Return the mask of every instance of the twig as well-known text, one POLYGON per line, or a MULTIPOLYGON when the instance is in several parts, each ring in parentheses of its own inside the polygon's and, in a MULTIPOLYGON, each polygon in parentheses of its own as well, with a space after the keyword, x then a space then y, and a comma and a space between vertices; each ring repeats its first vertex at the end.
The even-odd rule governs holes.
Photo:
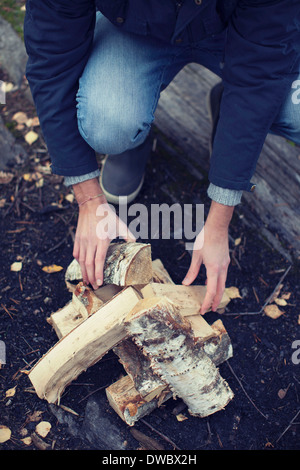
POLYGON ((295 420, 298 416, 300 412, 300 408, 293 418, 290 422, 288 426, 286 428, 278 438, 276 441, 276 443, 279 442, 279 441, 283 436, 295 422, 294 422, 295 420))
POLYGON ((272 299, 274 294, 284 279, 286 277, 292 266, 291 264, 286 270, 284 273, 281 277, 279 281, 273 291, 269 296, 264 304, 261 308, 260 313, 264 311, 265 308, 269 303, 272 299))
POLYGON ((174 447, 174 449, 179 450, 181 450, 175 443, 166 436, 165 435, 161 433, 156 429, 148 423, 143 419, 138 420, 141 422, 151 429, 152 431, 156 433, 163 439, 174 447))
POLYGON ((250 402, 259 413, 266 419, 268 419, 267 418, 257 407, 249 396, 248 394, 244 388, 241 382, 233 370, 231 366, 227 360, 226 363, 234 376, 238 382, 243 391, 250 402))
POLYGON ((230 316, 250 315, 258 315, 262 313, 267 305, 269 304, 272 299, 274 295, 274 294, 279 287, 280 285, 283 281, 285 277, 286 277, 292 266, 291 264, 285 271, 278 282, 271 294, 270 294, 265 302, 259 311, 253 312, 246 312, 224 313, 221 315, 230 316))

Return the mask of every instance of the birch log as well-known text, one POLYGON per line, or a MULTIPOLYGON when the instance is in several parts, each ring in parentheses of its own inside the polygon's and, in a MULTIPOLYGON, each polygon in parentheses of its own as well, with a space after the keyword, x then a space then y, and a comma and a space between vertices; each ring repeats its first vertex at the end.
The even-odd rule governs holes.
POLYGON ((149 357, 153 371, 159 375, 163 381, 167 383, 173 393, 183 399, 192 415, 201 417, 205 417, 222 409, 228 404, 233 397, 233 393, 227 383, 221 376, 217 368, 198 343, 195 344, 191 332, 191 327, 188 321, 181 317, 177 306, 167 299, 154 297, 141 300, 125 319, 125 327, 136 343, 149 357))
POLYGON ((124 319, 140 299, 138 292, 133 287, 127 287, 102 306, 99 310, 91 315, 84 321, 71 331, 54 345, 37 363, 30 371, 28 375, 39 397, 45 399, 50 403, 54 403, 60 400, 60 396, 68 384, 72 382, 83 371, 100 360, 106 353, 120 342, 126 338, 126 331, 124 325, 124 319))
MULTIPOLYGON (((207 288, 208 287, 199 285, 188 285, 190 286, 181 285, 158 283, 153 282, 148 284, 140 290, 144 298, 153 297, 153 296, 166 297, 180 308, 180 314, 183 316, 198 315, 206 294, 207 288)), ((231 300, 225 291, 218 307, 218 309, 224 308, 231 300)))
POLYGON ((128 374, 106 388, 106 395, 110 405, 120 417, 125 422, 130 426, 132 426, 140 419, 153 411, 172 396, 172 392, 168 391, 166 393, 154 398, 150 401, 146 401, 138 392, 135 388, 134 383, 128 374))
MULTIPOLYGON (((128 243, 111 243, 108 249, 104 265, 103 275, 104 275, 104 284, 112 284, 120 286, 125 286, 142 284, 146 284, 152 281, 152 269, 151 248, 150 244, 146 244, 133 242, 128 243)), ((75 258, 68 267, 65 276, 65 280, 69 281, 82 280, 82 275, 80 265, 75 258)))

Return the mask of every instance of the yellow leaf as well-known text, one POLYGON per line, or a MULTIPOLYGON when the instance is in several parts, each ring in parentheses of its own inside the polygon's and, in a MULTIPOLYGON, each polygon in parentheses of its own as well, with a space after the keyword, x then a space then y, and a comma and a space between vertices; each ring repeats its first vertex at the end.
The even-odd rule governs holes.
POLYGON ((13 115, 12 120, 16 121, 19 124, 24 124, 28 119, 27 115, 23 112, 19 111, 21 112, 17 112, 13 115))
POLYGON ((15 394, 16 390, 16 386, 12 388, 11 388, 6 391, 5 396, 6 398, 11 397, 13 397, 15 394))
POLYGON ((24 443, 24 444, 28 446, 31 445, 32 441, 32 438, 28 436, 29 437, 26 437, 20 440, 24 443))
POLYGON ((179 415, 176 415, 177 420, 180 422, 188 419, 186 416, 181 413, 177 414, 179 415))
POLYGON ((240 237, 236 239, 235 239, 234 243, 236 247, 237 246, 241 243, 241 237, 240 237))
POLYGON ((242 298, 237 287, 232 286, 225 289, 226 294, 228 295, 230 299, 238 298, 242 298))
POLYGON ((22 262, 14 262, 11 266, 11 271, 17 272, 21 270, 22 268, 22 262))
POLYGON ((280 306, 286 306, 287 304, 286 300, 283 298, 278 298, 274 299, 275 303, 280 306))
POLYGON ((24 139, 25 137, 26 142, 30 145, 34 143, 39 137, 38 134, 33 131, 29 131, 25 136, 24 139))
POLYGON ((0 171, 0 184, 7 184, 11 182, 14 176, 12 173, 3 171, 0 171))
POLYGON ((276 319, 280 317, 284 312, 283 312, 279 309, 277 305, 273 304, 269 305, 267 305, 264 309, 265 314, 271 318, 276 319))
POLYGON ((46 437, 49 432, 51 428, 51 424, 49 422, 45 421, 40 421, 42 422, 38 423, 35 429, 36 432, 42 437, 46 437))
POLYGON ((53 273, 61 271, 63 268, 63 267, 53 264, 54 265, 45 266, 41 269, 45 272, 49 273, 53 273))
POLYGON ((0 425, 0 443, 3 443, 9 440, 11 436, 11 431, 8 427, 4 425, 0 425))

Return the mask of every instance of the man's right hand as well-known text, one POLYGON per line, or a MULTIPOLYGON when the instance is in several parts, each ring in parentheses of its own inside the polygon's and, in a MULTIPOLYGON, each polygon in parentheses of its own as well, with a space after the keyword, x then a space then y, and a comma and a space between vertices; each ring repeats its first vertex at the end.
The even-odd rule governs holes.
POLYGON ((73 251, 73 255, 80 265, 84 282, 91 285, 95 289, 103 284, 103 276, 104 264, 108 248, 111 241, 116 237, 120 237, 127 241, 135 241, 134 237, 125 224, 116 214, 114 210, 107 202, 106 198, 103 194, 93 199, 86 201, 90 197, 94 197, 102 193, 98 179, 94 178, 73 186, 75 196, 78 204, 87 201, 79 207, 79 213, 74 245, 73 251))

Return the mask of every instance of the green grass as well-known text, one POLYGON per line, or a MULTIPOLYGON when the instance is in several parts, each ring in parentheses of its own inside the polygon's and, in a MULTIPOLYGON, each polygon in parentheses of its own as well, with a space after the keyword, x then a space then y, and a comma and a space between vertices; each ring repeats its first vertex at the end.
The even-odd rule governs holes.
POLYGON ((23 39, 23 26, 25 11, 21 9, 26 4, 26 0, 0 0, 0 9, 1 15, 4 19, 10 23, 19 36, 23 39))

